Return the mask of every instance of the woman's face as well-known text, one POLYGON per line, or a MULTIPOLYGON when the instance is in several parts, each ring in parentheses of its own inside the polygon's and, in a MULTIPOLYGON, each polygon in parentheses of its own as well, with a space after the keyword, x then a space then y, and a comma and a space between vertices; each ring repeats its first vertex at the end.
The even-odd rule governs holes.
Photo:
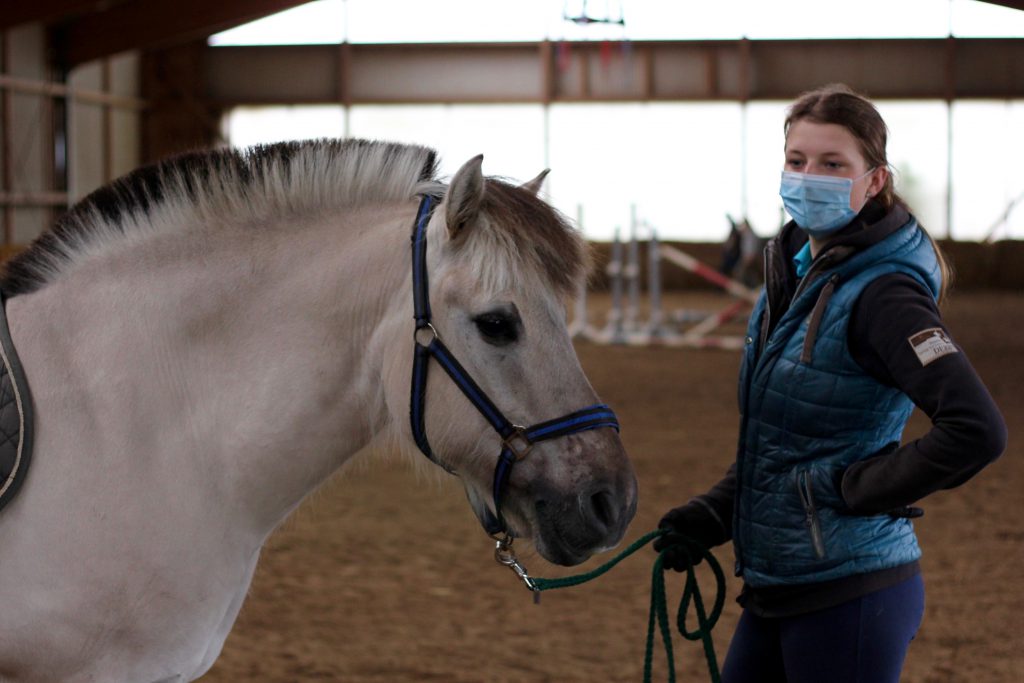
POLYGON ((887 172, 886 168, 878 168, 869 173, 868 163, 862 154, 859 143, 848 129, 838 124, 818 123, 802 119, 791 124, 786 140, 784 170, 792 172, 854 179, 849 206, 858 213, 868 199, 877 194, 883 187, 887 172))

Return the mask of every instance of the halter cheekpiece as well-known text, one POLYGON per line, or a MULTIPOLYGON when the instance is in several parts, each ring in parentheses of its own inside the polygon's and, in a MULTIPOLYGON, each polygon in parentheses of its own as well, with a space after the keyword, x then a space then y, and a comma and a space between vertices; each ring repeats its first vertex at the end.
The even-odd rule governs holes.
POLYGON ((501 503, 514 463, 526 457, 534 443, 588 430, 609 427, 619 430, 619 424, 612 410, 604 404, 597 404, 566 415, 528 427, 517 425, 508 420, 450 352, 431 323, 426 262, 427 237, 426 229, 439 198, 431 195, 423 195, 414 224, 412 239, 412 273, 415 322, 410 417, 414 439, 425 457, 452 473, 452 468, 437 458, 430 448, 425 429, 425 403, 428 362, 432 356, 499 435, 502 443, 493 478, 494 513, 486 509, 482 523, 487 533, 494 537, 504 532, 506 547, 511 537, 501 513, 501 503))

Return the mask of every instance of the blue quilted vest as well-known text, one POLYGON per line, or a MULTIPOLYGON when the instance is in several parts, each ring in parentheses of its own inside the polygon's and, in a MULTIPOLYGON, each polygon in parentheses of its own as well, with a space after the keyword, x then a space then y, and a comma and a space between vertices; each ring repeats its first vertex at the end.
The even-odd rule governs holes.
POLYGON ((740 378, 741 427, 737 457, 737 490, 733 532, 738 574, 752 587, 814 583, 894 567, 921 557, 911 521, 886 515, 859 516, 846 512, 838 488, 843 470, 852 463, 876 454, 891 442, 898 442, 914 405, 903 393, 874 379, 862 370, 848 351, 847 332, 851 311, 863 289, 879 275, 902 272, 915 278, 938 296, 941 274, 931 242, 912 219, 884 239, 833 266, 816 261, 801 282, 788 309, 765 340, 760 338, 768 301, 763 293, 751 317, 740 378), (821 321, 813 330, 812 319, 821 321))

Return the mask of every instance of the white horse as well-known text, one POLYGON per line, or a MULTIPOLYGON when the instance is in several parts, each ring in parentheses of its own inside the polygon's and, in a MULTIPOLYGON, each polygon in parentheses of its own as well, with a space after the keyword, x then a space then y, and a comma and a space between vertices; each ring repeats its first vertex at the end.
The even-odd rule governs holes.
MULTIPOLYGON (((35 453, 22 489, 0 514, 0 682, 141 682, 194 680, 211 668, 237 616, 266 538, 299 503, 360 449, 379 446, 414 451, 409 412, 414 329, 409 245, 419 194, 446 194, 425 230, 433 327, 477 383, 513 422, 532 425, 597 402, 578 363, 565 326, 565 299, 585 274, 586 250, 580 236, 534 194, 540 177, 520 188, 481 175, 481 156, 464 164, 447 189, 437 181, 433 150, 384 143, 324 141, 190 155, 133 173, 88 197, 68 212, 57 227, 8 264, 3 281, 11 333, 29 382, 35 410, 35 453)), ((636 480, 615 430, 599 428, 537 443, 511 470, 500 514, 512 536, 533 538, 540 555, 558 564, 572 565, 619 542, 636 508, 636 480)), ((495 516, 491 484, 501 440, 450 379, 435 370, 427 383, 424 425, 436 458, 460 476, 477 516, 495 516)))

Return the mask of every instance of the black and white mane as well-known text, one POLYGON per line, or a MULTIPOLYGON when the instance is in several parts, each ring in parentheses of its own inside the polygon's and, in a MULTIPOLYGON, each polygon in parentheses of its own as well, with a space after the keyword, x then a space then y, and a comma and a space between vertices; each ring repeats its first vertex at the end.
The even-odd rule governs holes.
POLYGON ((246 150, 224 149, 188 153, 136 170, 91 193, 68 210, 54 227, 6 265, 0 283, 7 296, 34 291, 57 278, 67 265, 83 254, 136 234, 171 228, 213 224, 259 222, 278 215, 308 215, 356 205, 404 200, 437 184, 437 153, 426 147, 353 139, 323 140, 255 146, 246 150))

